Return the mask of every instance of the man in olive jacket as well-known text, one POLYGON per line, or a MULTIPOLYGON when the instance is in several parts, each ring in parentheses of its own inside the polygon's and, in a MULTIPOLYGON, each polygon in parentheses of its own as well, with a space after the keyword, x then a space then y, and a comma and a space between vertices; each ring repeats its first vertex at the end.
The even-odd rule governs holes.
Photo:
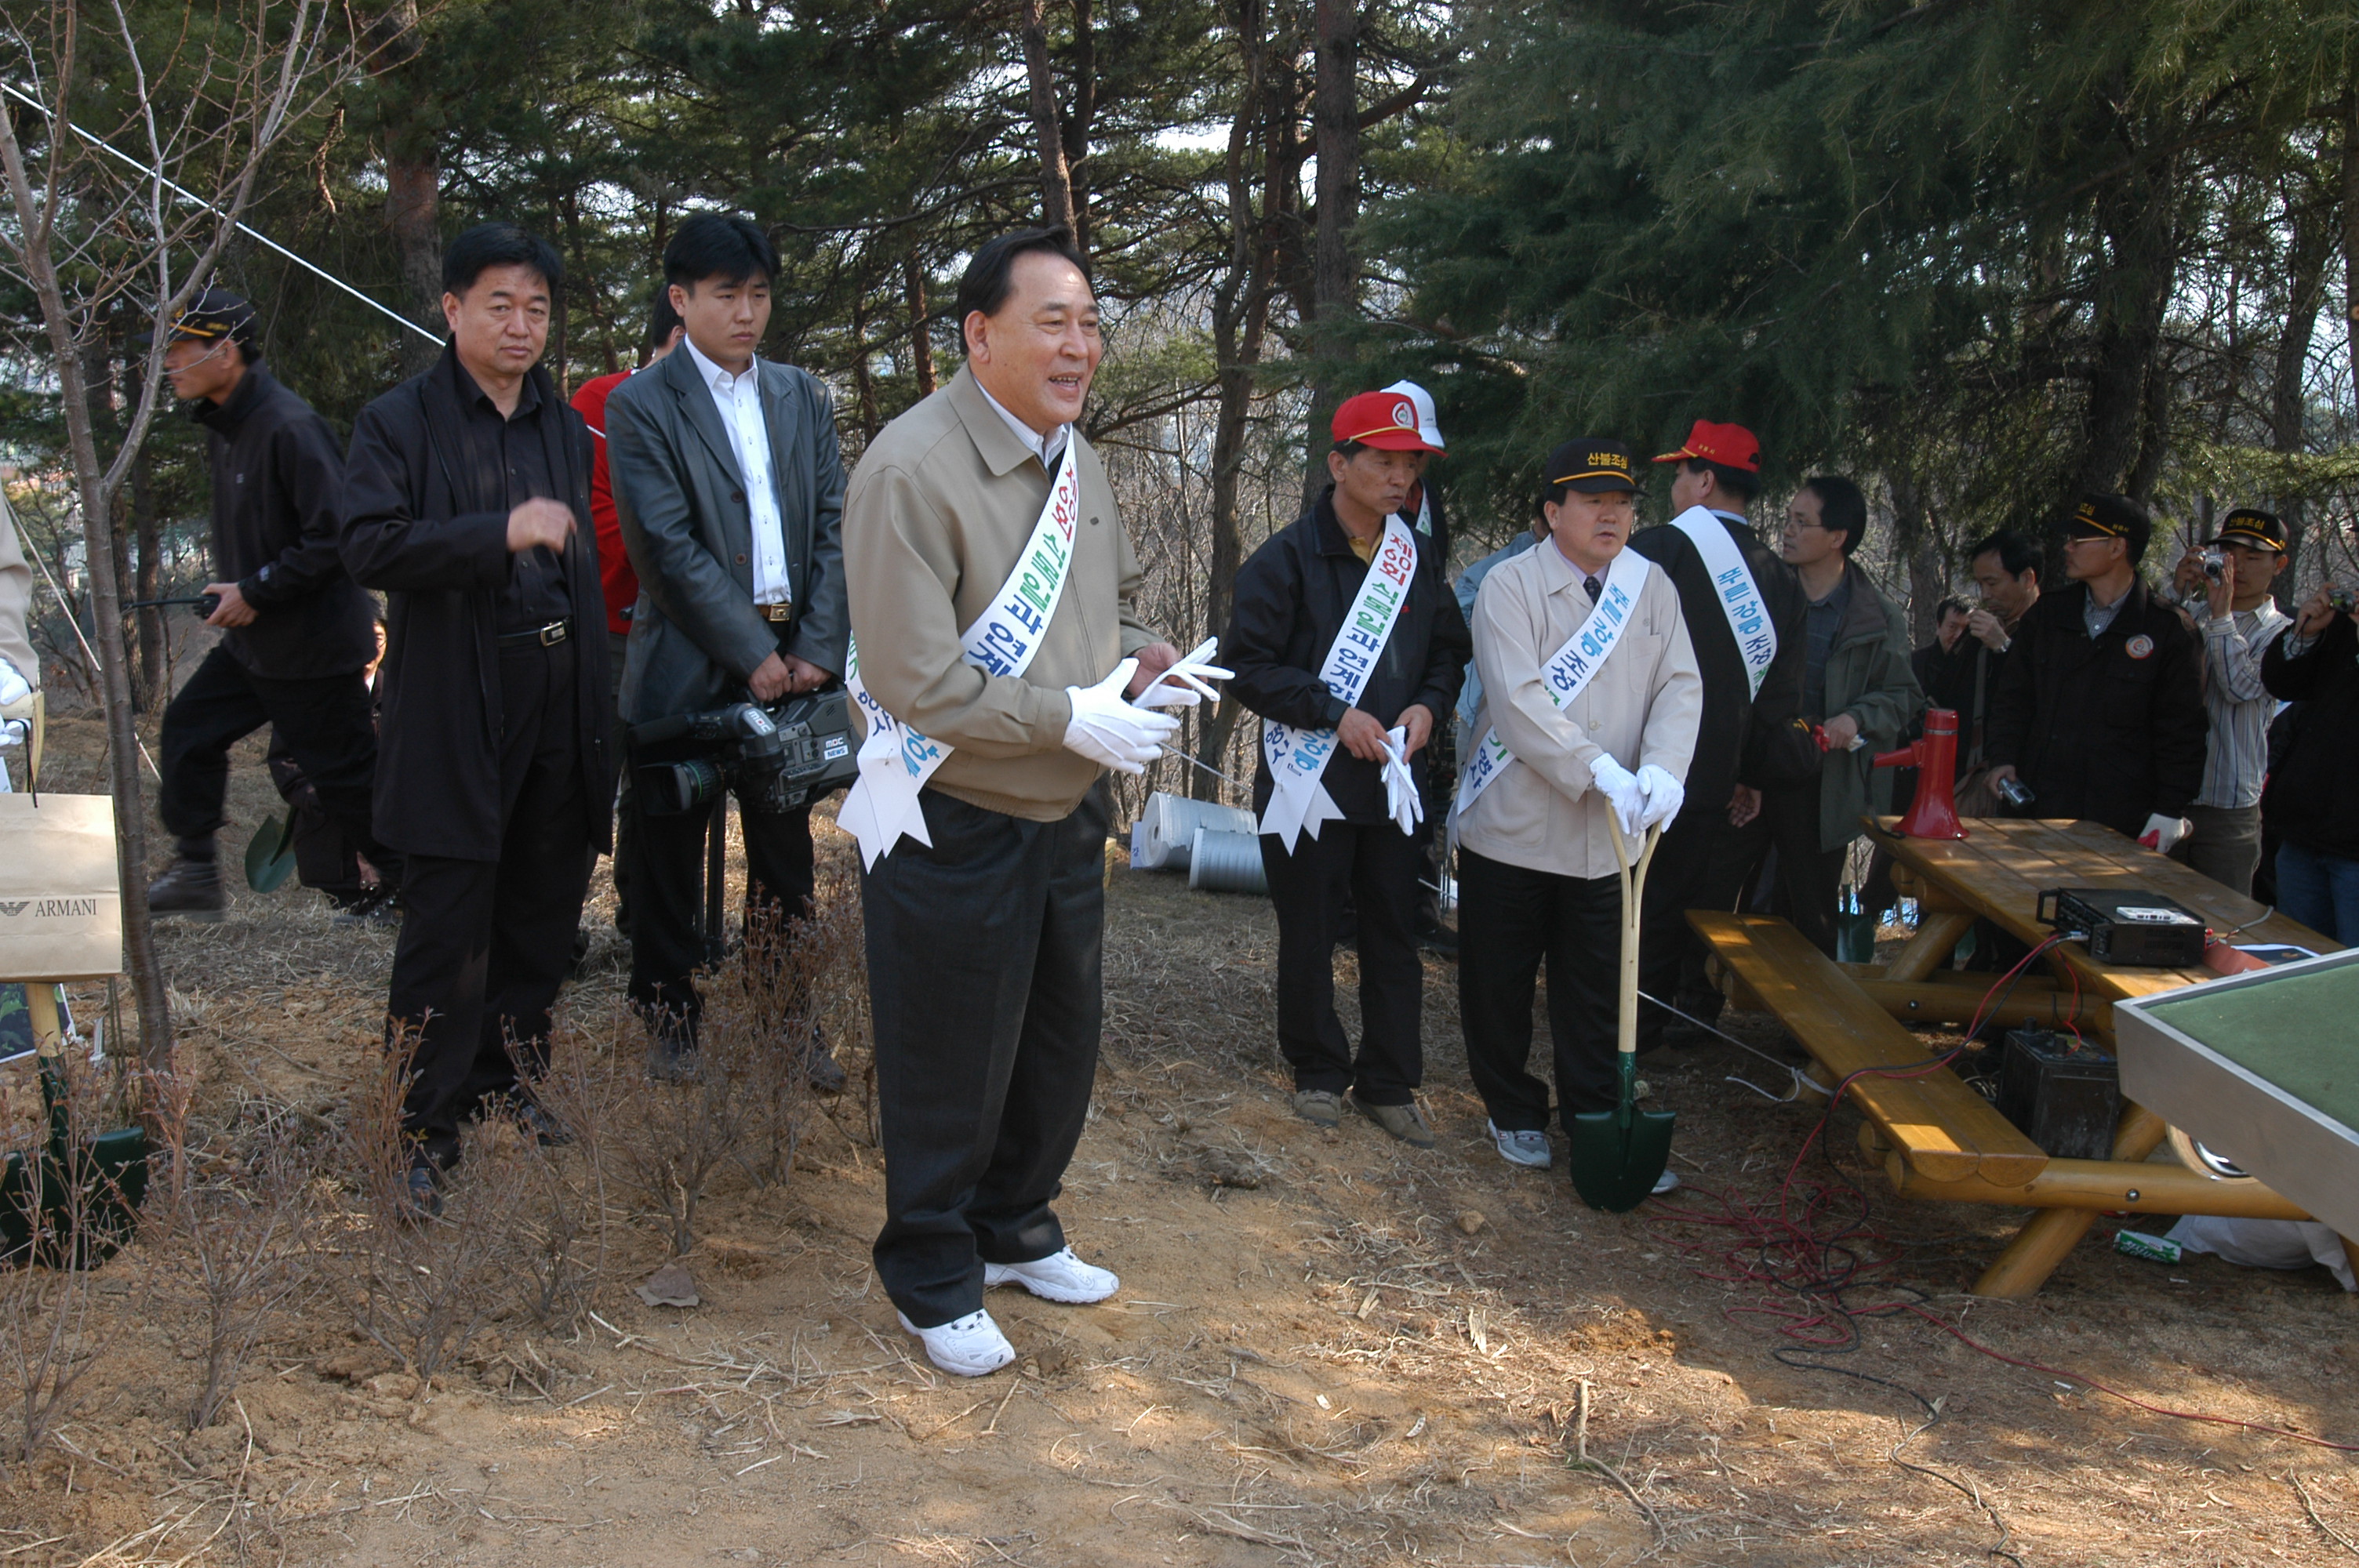
POLYGON ((1893 747, 1922 707, 1904 618, 1852 560, 1867 527, 1866 502, 1856 485, 1835 475, 1809 479, 1789 503, 1779 551, 1794 569, 1806 598, 1801 717, 1822 728, 1827 749, 1817 777, 1796 784, 1773 784, 1763 791, 1763 809, 1777 852, 1777 886, 1772 906, 1831 957, 1834 957, 1837 903, 1843 863, 1874 794, 1873 756, 1893 747))
POLYGON ((588 508, 591 449, 587 428, 538 363, 561 265, 554 248, 506 223, 484 223, 462 234, 445 254, 443 306, 452 341, 434 366, 367 406, 357 419, 346 469, 342 552, 357 581, 389 594, 375 817, 380 834, 406 853, 405 916, 389 983, 387 1030, 411 1051, 403 1129, 413 1141, 410 1199, 423 1212, 439 1208, 439 1174, 459 1158, 459 1125, 486 1105, 508 1104, 542 1132, 556 1134, 527 1101, 519 1102, 510 1043, 530 1076, 544 1058, 552 1005, 568 966, 592 858, 610 840, 612 773, 607 759, 612 717, 594 528, 588 508))

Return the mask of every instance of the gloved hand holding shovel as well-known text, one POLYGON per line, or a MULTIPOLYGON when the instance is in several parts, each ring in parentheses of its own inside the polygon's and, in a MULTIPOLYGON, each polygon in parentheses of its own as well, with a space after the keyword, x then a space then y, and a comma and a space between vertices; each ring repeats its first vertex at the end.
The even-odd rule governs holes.
POLYGON ((1634 867, 1620 827, 1609 813, 1607 828, 1614 839, 1622 882, 1622 935, 1617 1004, 1617 1106, 1612 1110, 1575 1114, 1569 1134, 1568 1161, 1576 1192, 1593 1207, 1615 1213, 1627 1212, 1649 1195, 1667 1171, 1675 1116, 1670 1111, 1640 1111, 1636 1108, 1636 1048, 1640 927, 1646 874, 1662 831, 1658 824, 1645 828, 1641 851, 1634 867))

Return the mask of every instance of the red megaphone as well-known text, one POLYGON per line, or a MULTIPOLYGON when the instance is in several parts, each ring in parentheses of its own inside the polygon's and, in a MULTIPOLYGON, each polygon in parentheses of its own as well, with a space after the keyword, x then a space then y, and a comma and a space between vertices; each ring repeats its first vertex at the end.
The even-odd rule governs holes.
POLYGON ((1923 736, 1907 747, 1875 756, 1875 767, 1915 767, 1919 773, 1914 800, 1898 825, 1898 832, 1905 837, 1942 839, 1961 839, 1970 836, 1958 818, 1954 797, 1954 773, 1958 715, 1953 709, 1932 708, 1924 713, 1923 736))

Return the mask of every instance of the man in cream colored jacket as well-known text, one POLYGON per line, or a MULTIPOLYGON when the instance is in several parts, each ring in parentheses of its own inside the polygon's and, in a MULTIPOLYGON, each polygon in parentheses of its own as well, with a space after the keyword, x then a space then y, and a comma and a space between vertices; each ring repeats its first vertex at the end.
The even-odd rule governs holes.
POLYGON ((1634 522, 1636 486, 1627 448, 1601 438, 1564 442, 1549 455, 1542 512, 1550 537, 1491 571, 1476 598, 1472 632, 1485 703, 1473 728, 1477 741, 1460 788, 1461 1000, 1470 1070, 1503 1158, 1528 1168, 1549 1167, 1549 1086, 1527 1071, 1536 972, 1546 957, 1558 1109, 1561 1118, 1613 1108, 1622 893, 1613 835, 1618 828, 1635 860, 1643 830, 1677 815, 1702 710, 1702 681, 1669 576, 1625 546, 1634 522))
POLYGON ((1050 1206, 1081 1131, 1093 1079, 1102 1014, 1103 856, 1108 813, 1103 768, 1139 773, 1177 720, 1126 699, 1194 700, 1156 679, 1178 659, 1132 612, 1141 574, 1101 463, 1076 427, 1102 349, 1095 300, 1068 231, 1034 229, 1005 234, 979 247, 957 294, 968 362, 947 386, 893 421, 870 444, 847 489, 842 537, 853 643, 853 687, 869 732, 860 782, 841 806, 838 822, 862 838, 864 901, 886 1190, 886 1220, 873 1249, 880 1281, 937 1367, 971 1377, 1007 1365, 1015 1352, 982 1304, 987 1287, 1013 1283, 1054 1302, 1093 1303, 1116 1292, 1116 1276, 1075 1257, 1050 1206))

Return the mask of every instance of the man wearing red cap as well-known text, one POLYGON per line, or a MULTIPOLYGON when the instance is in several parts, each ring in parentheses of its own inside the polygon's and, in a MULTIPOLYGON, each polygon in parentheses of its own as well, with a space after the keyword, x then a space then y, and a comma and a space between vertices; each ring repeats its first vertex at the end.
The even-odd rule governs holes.
POLYGON ((1234 674, 1229 690, 1266 721, 1255 789, 1263 858, 1280 928, 1277 992, 1279 1046, 1294 1071, 1296 1113, 1322 1127, 1339 1123, 1347 1087, 1356 1107, 1395 1137, 1428 1148, 1435 1139, 1414 1100, 1423 1073, 1419 1025, 1422 969, 1413 934, 1426 741, 1455 700, 1472 647, 1466 623, 1446 585, 1433 539, 1417 534, 1400 515, 1421 452, 1432 451, 1409 396, 1382 391, 1350 397, 1332 416, 1329 484, 1304 516, 1271 538, 1238 571, 1234 617, 1221 643, 1234 674), (1333 1007, 1332 951, 1346 905, 1355 908, 1363 1036, 1354 1054, 1333 1007))
MULTIPOLYGON (((1706 1022, 1717 1017, 1722 999, 1702 977, 1702 952, 1684 917, 1690 908, 1731 908, 1767 847, 1766 826, 1758 821, 1760 793, 1784 751, 1799 777, 1815 777, 1818 757, 1780 742, 1800 704, 1805 600, 1790 568, 1758 536, 1746 516, 1760 490, 1760 446, 1742 426, 1699 420, 1678 449, 1654 458, 1657 464, 1674 464, 1670 522, 1637 532, 1628 547, 1666 569, 1676 586, 1702 681, 1702 714, 1682 809, 1665 832, 1649 871, 1640 989, 1706 1022)), ((1649 1005, 1640 1014, 1641 1050, 1663 1042, 1667 1014, 1649 1005)))

